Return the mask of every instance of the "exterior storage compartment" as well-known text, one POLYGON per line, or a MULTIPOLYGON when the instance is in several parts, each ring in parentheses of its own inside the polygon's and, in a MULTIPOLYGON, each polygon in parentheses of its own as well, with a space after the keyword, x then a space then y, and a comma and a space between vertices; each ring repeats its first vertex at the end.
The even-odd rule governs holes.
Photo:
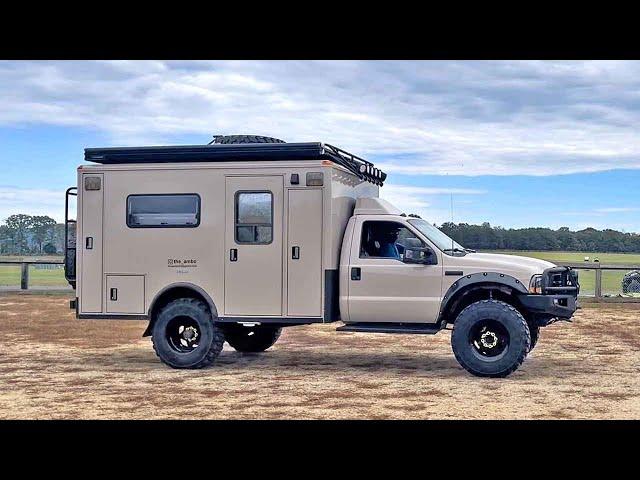
POLYGON ((106 313, 135 314, 145 314, 144 307, 145 302, 144 293, 144 275, 106 275, 106 313))

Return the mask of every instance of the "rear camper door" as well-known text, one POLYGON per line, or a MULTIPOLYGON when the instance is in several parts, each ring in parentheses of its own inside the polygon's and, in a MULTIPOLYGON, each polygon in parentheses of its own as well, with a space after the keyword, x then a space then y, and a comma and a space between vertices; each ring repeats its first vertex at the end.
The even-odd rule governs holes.
POLYGON ((225 315, 236 316, 282 316, 282 284, 283 176, 232 176, 226 178, 225 287, 225 315))
POLYGON ((102 305, 103 291, 103 257, 102 246, 103 224, 103 204, 104 178, 103 174, 82 174, 80 189, 82 187, 81 208, 81 238, 77 238, 77 246, 81 253, 81 273, 79 285, 80 307, 80 313, 100 313, 104 310, 102 305))

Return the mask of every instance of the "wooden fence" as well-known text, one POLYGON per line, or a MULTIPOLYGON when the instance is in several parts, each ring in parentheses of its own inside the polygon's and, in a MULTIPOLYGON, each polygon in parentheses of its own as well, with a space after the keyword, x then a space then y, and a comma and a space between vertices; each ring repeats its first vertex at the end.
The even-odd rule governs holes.
POLYGON ((591 302, 630 303, 640 303, 640 296, 634 296, 621 294, 617 295, 603 295, 602 284, 602 280, 603 272, 610 271, 629 271, 636 270, 640 271, 640 265, 626 264, 602 264, 599 262, 580 262, 572 263, 560 262, 561 265, 565 265, 577 270, 591 270, 595 272, 595 280, 594 295, 585 295, 584 291, 581 292, 580 299, 583 302, 591 302))
MULTIPOLYGON (((29 290, 29 267, 32 265, 64 265, 64 261, 58 260, 0 260, 0 265, 8 265, 13 266, 20 265, 21 272, 20 289, 23 290, 29 290)), ((60 286, 62 287, 54 287, 54 289, 67 290, 68 288, 60 286)))

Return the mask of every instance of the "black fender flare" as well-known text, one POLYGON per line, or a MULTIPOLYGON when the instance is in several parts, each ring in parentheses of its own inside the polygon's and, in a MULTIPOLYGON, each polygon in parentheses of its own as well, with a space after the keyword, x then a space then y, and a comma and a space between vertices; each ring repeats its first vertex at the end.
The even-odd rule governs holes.
POLYGON ((507 287, 521 294, 528 294, 528 288, 523 285, 521 281, 509 275, 495 272, 480 272, 463 276, 451 285, 443 297, 438 318, 439 323, 444 320, 444 316, 451 306, 455 304, 460 293, 473 286, 494 285, 507 287))
POLYGON ((156 294, 149 307, 148 312, 149 324, 143 335, 144 336, 150 336, 154 320, 153 313, 158 301, 165 294, 171 290, 179 288, 193 291, 202 297, 207 303, 214 318, 218 316, 217 308, 210 295, 203 289, 197 285, 187 282, 176 282, 166 286, 158 292, 156 294))

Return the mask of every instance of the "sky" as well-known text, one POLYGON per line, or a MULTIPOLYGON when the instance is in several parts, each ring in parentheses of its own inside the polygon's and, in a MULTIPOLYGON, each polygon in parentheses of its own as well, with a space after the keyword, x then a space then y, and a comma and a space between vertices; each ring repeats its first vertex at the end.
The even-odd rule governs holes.
POLYGON ((250 134, 272 136, 291 142, 320 141, 332 144, 371 160, 389 175, 380 195, 408 213, 415 213, 432 222, 490 223, 508 228, 535 226, 611 229, 640 233, 640 62, 630 61, 95 61, 0 61, 0 222, 13 213, 49 215, 61 222, 64 216, 64 190, 75 183, 76 167, 83 162, 84 147, 192 144, 208 144, 213 134, 250 134))

